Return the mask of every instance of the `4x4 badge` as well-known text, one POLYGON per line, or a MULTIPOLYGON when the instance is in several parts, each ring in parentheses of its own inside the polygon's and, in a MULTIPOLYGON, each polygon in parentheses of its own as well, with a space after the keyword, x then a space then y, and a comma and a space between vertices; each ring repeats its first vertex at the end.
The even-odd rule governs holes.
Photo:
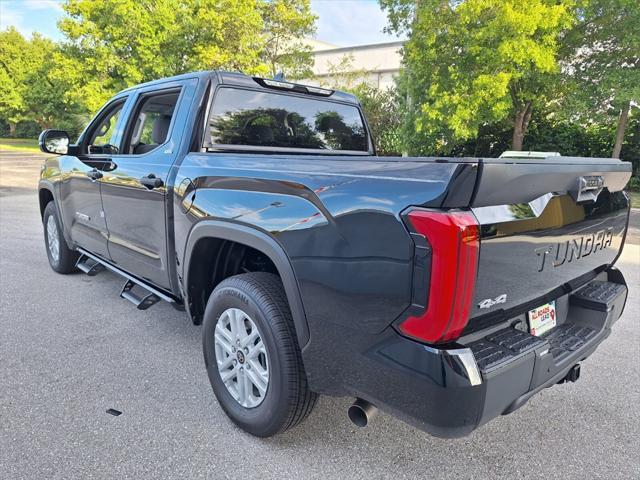
POLYGON ((478 308, 483 309, 490 308, 498 304, 506 303, 507 298, 507 294, 502 294, 493 299, 489 298, 485 299, 478 303, 478 308))

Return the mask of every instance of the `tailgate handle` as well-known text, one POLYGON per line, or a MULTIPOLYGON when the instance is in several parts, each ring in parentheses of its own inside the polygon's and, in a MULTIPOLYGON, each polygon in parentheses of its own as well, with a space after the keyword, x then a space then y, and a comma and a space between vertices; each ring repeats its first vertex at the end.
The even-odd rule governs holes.
POLYGON ((568 192, 577 203, 596 202, 598 196, 604 187, 604 177, 597 175, 593 175, 589 176, 582 176, 577 178, 576 187, 568 192))

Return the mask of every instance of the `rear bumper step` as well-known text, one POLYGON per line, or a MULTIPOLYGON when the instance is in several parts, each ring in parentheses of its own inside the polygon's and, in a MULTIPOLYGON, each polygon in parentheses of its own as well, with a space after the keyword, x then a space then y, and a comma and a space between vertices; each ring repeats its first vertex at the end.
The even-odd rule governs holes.
POLYGON ((569 300, 570 308, 564 321, 545 334, 539 337, 511 327, 498 331, 467 345, 473 352, 487 390, 487 397, 479 424, 485 423, 495 416, 510 413, 525 404, 528 399, 541 390, 563 381, 576 369, 576 365, 589 356, 610 333, 611 326, 621 315, 627 295, 627 285, 606 281, 594 280, 570 295, 569 300))
POLYGON ((622 276, 616 269, 599 273, 597 279, 557 300, 561 313, 554 328, 542 336, 532 336, 525 328, 520 317, 512 319, 512 326, 492 331, 483 337, 474 336, 453 345, 437 348, 419 343, 397 334, 391 336, 362 357, 364 364, 385 377, 385 382, 363 380, 349 393, 364 399, 436 436, 451 438, 465 435, 494 418, 515 411, 541 390, 566 381, 577 381, 579 374, 579 364, 593 353, 602 341, 609 336, 612 326, 622 313, 627 295, 627 289, 622 276), (586 308, 583 299, 605 304, 586 308), (602 295, 611 291, 616 295, 602 295))
POLYGON ((533 336, 527 332, 511 327, 500 330, 466 346, 471 349, 481 372, 485 377, 517 360, 525 357, 536 351, 544 355, 551 354, 555 363, 562 362, 574 352, 579 350, 597 336, 615 320, 608 318, 607 312, 611 312, 620 301, 625 301, 627 289, 626 285, 605 281, 592 281, 571 295, 568 300, 573 307, 565 323, 558 325, 548 333, 540 337, 533 336))
POLYGON ((613 304, 614 300, 627 289, 624 285, 607 281, 592 281, 571 296, 570 299, 571 303, 577 305, 587 308, 605 312, 609 310, 613 304))

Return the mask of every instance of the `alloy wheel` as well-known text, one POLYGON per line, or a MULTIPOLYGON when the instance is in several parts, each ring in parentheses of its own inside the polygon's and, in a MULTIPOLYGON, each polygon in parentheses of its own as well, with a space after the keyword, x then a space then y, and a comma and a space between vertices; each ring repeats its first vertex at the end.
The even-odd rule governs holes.
POLYGON ((217 365, 220 376, 229 393, 240 405, 246 408, 254 408, 261 404, 265 397, 269 383, 269 365, 267 351, 256 324, 243 310, 236 308, 229 308, 220 315, 215 328, 215 336, 214 340, 217 365))
POLYGON ((47 219, 46 230, 47 228, 47 242, 50 255, 54 262, 58 262, 60 253, 60 249, 57 224, 54 217, 51 214, 47 219))

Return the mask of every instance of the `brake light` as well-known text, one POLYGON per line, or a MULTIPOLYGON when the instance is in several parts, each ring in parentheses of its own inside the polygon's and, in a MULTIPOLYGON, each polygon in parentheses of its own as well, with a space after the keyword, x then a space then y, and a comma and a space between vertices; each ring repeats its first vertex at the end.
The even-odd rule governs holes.
POLYGON ((428 303, 423 314, 409 317, 399 325, 400 330, 407 335, 429 343, 437 343, 451 341, 459 337, 468 321, 474 292, 479 250, 479 229, 477 221, 471 212, 439 212, 415 210, 408 213, 408 219, 418 234, 424 235, 432 248, 428 303))

